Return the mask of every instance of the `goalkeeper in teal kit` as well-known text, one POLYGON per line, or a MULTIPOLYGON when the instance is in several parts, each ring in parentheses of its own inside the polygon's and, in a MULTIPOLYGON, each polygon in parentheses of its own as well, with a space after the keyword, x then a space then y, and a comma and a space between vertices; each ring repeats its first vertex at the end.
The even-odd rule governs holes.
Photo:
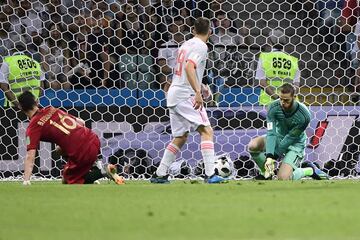
POLYGON ((279 99, 274 101, 268 105, 267 120, 267 135, 254 138, 249 142, 248 149, 252 157, 260 169, 262 176, 266 179, 271 179, 274 174, 276 160, 281 159, 281 164, 276 177, 280 180, 297 180, 307 176, 319 180, 324 179, 328 179, 327 175, 311 162, 305 162, 302 164, 303 168, 299 168, 304 157, 304 153, 307 139, 305 131, 309 124, 311 118, 311 114, 306 106, 296 100, 295 89, 291 84, 285 83, 280 88, 279 99))

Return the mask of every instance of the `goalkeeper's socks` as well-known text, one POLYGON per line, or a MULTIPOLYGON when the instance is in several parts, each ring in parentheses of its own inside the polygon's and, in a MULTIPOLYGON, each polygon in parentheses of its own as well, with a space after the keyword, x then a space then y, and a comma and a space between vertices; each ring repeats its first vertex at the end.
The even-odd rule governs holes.
POLYGON ((202 141, 201 144, 201 151, 204 161, 205 173, 207 176, 211 176, 214 174, 215 170, 215 162, 214 145, 213 141, 202 141))
POLYGON ((314 172, 312 168, 311 167, 307 167, 305 168, 298 168, 293 171, 293 175, 292 179, 294 180, 298 180, 304 177, 308 176, 312 176, 314 172))
POLYGON ((171 164, 175 161, 177 152, 179 152, 180 149, 174 144, 172 143, 170 143, 165 150, 164 153, 163 157, 158 168, 156 172, 157 176, 164 176, 168 174, 168 170, 171 164))
POLYGON ((101 171, 101 170, 96 167, 95 167, 85 175, 84 178, 85 181, 84 184, 93 184, 95 181, 104 177, 101 171))
POLYGON ((250 154, 252 158, 256 163, 260 169, 263 174, 265 171, 264 164, 265 166, 266 159, 265 152, 251 152, 250 150, 250 154))

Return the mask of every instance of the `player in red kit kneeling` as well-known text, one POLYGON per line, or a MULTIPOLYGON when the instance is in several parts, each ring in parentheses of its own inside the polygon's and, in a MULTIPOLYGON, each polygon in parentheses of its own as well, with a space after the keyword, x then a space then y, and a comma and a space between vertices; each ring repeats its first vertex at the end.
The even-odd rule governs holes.
POLYGON ((63 183, 70 184, 90 184, 101 178, 106 177, 110 178, 117 184, 124 184, 124 179, 116 173, 116 167, 111 164, 103 165, 97 162, 100 151, 100 141, 96 134, 84 126, 84 121, 69 114, 59 109, 52 107, 47 107, 40 110, 34 95, 28 91, 24 91, 18 98, 20 109, 29 117, 30 121, 29 125, 26 131, 26 137, 27 151, 24 169, 24 185, 30 185, 30 179, 32 172, 36 154, 40 141, 55 143, 58 147, 57 150, 67 161, 63 171, 63 183))

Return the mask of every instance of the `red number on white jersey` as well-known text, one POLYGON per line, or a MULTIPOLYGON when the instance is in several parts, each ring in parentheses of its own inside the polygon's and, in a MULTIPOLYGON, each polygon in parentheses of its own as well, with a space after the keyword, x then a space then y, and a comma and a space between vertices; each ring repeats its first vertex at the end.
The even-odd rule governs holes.
POLYGON ((175 74, 181 77, 183 64, 184 62, 185 54, 185 50, 180 50, 177 57, 176 62, 175 70, 175 74))

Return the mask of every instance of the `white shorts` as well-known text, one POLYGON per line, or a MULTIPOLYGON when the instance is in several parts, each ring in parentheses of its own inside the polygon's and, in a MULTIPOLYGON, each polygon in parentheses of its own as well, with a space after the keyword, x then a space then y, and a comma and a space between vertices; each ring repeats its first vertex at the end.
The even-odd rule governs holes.
POLYGON ((211 126, 204 106, 201 110, 195 110, 193 106, 194 104, 194 97, 192 97, 187 100, 180 103, 173 107, 169 107, 170 117, 170 121, 172 132, 173 137, 178 137, 182 136, 186 133, 196 130, 200 126, 211 126))

